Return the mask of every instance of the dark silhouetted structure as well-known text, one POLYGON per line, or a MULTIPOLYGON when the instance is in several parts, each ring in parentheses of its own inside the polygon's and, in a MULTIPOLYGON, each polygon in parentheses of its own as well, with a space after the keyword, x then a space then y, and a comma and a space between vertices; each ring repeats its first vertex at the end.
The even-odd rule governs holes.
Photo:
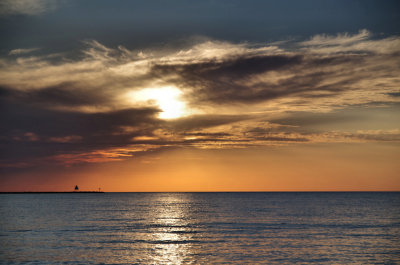
POLYGON ((79 187, 76 185, 74 190, 77 191, 79 190, 79 187))

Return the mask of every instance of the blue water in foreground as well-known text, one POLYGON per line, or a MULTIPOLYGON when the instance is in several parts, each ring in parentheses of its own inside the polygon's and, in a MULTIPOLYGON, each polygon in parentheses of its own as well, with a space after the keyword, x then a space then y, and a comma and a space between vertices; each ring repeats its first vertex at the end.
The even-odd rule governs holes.
POLYGON ((0 194, 0 263, 5 264, 31 263, 36 264, 194 264, 394 264, 400 264, 400 193, 103 193, 93 194, 0 194))

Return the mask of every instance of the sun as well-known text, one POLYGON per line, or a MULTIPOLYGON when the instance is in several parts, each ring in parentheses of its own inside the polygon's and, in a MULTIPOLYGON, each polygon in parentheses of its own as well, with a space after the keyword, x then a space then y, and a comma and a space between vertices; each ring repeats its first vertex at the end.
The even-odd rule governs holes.
POLYGON ((135 103, 145 103, 153 105, 157 105, 161 110, 159 114, 159 118, 164 119, 174 119, 182 117, 187 115, 186 104, 181 100, 181 96, 182 92, 178 88, 171 86, 164 86, 166 87, 152 88, 147 88, 137 91, 129 92, 129 99, 135 103))

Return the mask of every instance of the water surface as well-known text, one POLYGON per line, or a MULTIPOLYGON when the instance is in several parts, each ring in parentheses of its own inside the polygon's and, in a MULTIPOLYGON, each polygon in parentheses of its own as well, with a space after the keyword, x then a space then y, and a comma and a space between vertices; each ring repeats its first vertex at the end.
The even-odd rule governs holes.
POLYGON ((0 263, 7 264, 29 263, 34 264, 76 263, 82 264, 268 264, 400 264, 400 193, 365 193, 119 193, 85 194, 0 194, 0 263))

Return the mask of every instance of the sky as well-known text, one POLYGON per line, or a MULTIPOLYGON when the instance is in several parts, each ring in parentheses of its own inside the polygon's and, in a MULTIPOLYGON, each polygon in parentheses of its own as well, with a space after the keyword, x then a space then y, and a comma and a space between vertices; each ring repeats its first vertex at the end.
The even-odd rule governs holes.
POLYGON ((400 191, 400 39, 400 5, 398 1, 312 0, 301 1, 211 0, 132 1, 122 0, 0 0, 0 179, 0 191, 70 191, 78 184, 81 190, 135 191, 400 191))

